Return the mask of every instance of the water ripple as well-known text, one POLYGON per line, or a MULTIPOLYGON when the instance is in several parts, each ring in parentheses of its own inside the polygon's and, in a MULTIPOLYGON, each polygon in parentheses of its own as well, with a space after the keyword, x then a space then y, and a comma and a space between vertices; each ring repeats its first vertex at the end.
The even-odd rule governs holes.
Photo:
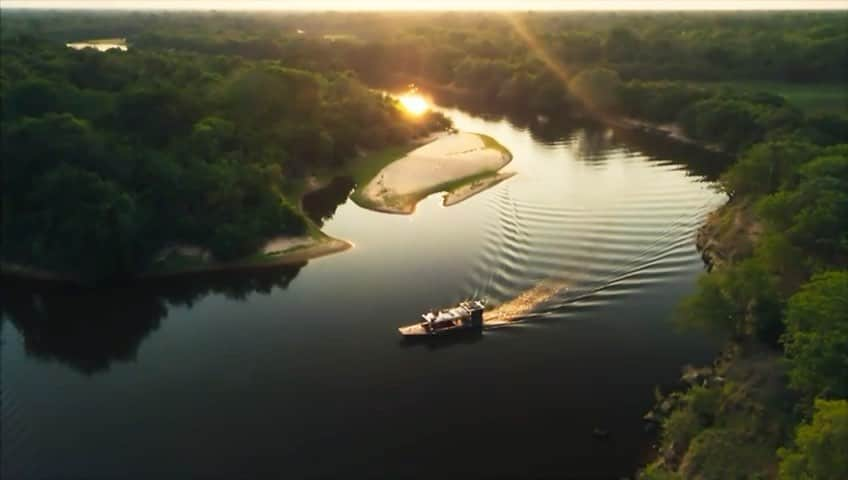
MULTIPOLYGON (((561 197, 546 198, 538 192, 539 186, 516 187, 511 184, 499 189, 489 197, 489 207, 492 217, 484 228, 486 240, 465 284, 469 294, 488 298, 495 307, 487 316, 487 323, 492 326, 511 322, 564 317, 585 309, 597 308, 653 285, 674 280, 683 272, 696 268, 700 261, 695 253, 693 238, 696 230, 707 214, 722 202, 724 197, 699 178, 690 176, 683 166, 669 162, 652 161, 639 152, 609 150, 598 157, 584 156, 580 160, 592 163, 592 168, 634 170, 637 180, 624 184, 620 190, 606 194, 586 189, 577 192, 563 191, 561 197)), ((572 139, 554 147, 575 148, 580 139, 572 139)), ((544 183, 555 183, 553 178, 545 178, 544 183)))

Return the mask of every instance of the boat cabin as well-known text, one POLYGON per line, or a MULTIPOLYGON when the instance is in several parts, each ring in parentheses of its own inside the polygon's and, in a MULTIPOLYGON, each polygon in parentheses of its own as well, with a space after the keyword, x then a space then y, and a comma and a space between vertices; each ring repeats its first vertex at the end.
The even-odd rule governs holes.
POLYGON ((463 328, 481 328, 483 321, 483 312, 485 307, 481 301, 464 301, 455 307, 428 312, 422 315, 426 329, 432 332, 444 329, 463 328))

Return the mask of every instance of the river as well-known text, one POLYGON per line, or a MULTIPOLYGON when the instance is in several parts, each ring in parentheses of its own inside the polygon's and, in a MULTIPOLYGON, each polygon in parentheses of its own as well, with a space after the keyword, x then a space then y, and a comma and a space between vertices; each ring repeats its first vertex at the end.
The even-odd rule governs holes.
POLYGON ((694 232, 708 212, 726 200, 712 183, 718 162, 689 149, 602 128, 551 123, 529 130, 502 119, 486 119, 448 108, 458 129, 491 135, 513 152, 516 176, 458 205, 443 208, 438 194, 423 200, 411 216, 382 214, 363 209, 346 199, 352 185, 342 180, 305 200, 306 208, 324 221, 323 231, 354 243, 352 250, 293 267, 249 273, 209 275, 93 291, 26 285, 4 286, 2 333, 2 470, 4 478, 321 478, 490 476, 614 478, 631 474, 649 455, 653 434, 646 431, 640 416, 652 406, 654 387, 674 384, 684 364, 710 361, 721 340, 677 329, 670 319, 681 298, 692 290, 703 265, 694 243, 694 232), (546 281, 558 285, 557 293, 527 307, 519 323, 455 341, 409 345, 401 341, 395 328, 414 321, 423 310, 472 296, 485 297, 495 305, 509 302, 546 281), (595 428, 609 431, 607 439, 593 436, 595 428))

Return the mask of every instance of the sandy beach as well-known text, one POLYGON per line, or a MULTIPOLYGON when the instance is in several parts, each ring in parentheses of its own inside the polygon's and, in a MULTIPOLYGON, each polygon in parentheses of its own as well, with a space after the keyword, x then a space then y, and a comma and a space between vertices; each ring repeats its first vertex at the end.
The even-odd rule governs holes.
MULTIPOLYGON (((216 261, 210 259, 211 254, 197 247, 181 246, 174 252, 184 255, 189 252, 197 252, 199 256, 191 255, 197 258, 197 264, 181 266, 177 269, 153 270, 139 276, 148 278, 157 277, 164 277, 201 272, 209 272, 253 268, 262 268, 301 263, 308 260, 351 249, 352 244, 346 241, 330 237, 317 238, 304 236, 296 237, 278 237, 268 242, 261 250, 261 256, 226 262, 216 261)), ((159 255, 159 261, 164 261, 166 256, 159 255)))
MULTIPOLYGON (((385 167, 362 189, 361 196, 365 201, 362 206, 378 211, 390 213, 409 214, 413 212, 417 202, 430 194, 445 190, 454 190, 460 187, 463 179, 469 179, 488 173, 495 173, 512 160, 511 154, 491 139, 486 140, 481 135, 463 132, 443 136, 416 149, 385 167)), ((483 184, 479 184, 475 189, 460 194, 449 204, 455 204, 482 190, 483 184)))

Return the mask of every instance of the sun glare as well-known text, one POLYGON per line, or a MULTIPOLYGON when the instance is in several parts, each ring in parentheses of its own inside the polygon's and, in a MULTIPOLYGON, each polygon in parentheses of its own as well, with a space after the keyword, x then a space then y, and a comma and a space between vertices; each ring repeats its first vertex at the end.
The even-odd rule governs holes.
POLYGON ((430 103, 424 96, 414 91, 398 96, 398 100, 403 108, 412 115, 419 116, 430 110, 430 103))

